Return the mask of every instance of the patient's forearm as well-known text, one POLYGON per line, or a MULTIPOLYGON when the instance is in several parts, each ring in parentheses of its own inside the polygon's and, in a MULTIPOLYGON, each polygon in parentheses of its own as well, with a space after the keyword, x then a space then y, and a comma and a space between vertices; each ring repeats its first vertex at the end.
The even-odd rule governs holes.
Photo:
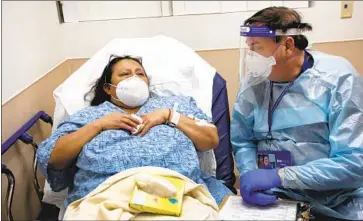
POLYGON ((93 139, 102 129, 98 123, 94 122, 87 125, 72 133, 63 136, 58 139, 52 152, 49 160, 48 167, 57 170, 61 170, 69 167, 76 158, 81 151, 84 145, 93 139))
POLYGON ((201 126, 196 124, 195 120, 189 118, 184 115, 181 114, 180 117, 177 127, 179 129, 187 136, 191 139, 196 147, 196 149, 200 151, 204 151, 216 148, 219 144, 219 139, 217 129, 214 125, 206 126, 201 126))

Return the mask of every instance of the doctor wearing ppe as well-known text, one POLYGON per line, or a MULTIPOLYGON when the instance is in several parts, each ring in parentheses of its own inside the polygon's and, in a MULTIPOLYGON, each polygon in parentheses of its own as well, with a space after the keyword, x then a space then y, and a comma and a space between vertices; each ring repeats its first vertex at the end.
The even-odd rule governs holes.
POLYGON ((303 32, 312 30, 311 24, 301 22, 301 16, 294 10, 284 7, 269 7, 258 12, 244 22, 241 33, 245 47, 241 47, 240 88, 233 111, 231 126, 231 140, 240 177, 240 189, 243 200, 248 203, 256 205, 268 205, 276 203, 277 195, 300 201, 308 201, 312 206, 312 213, 317 217, 324 217, 328 220, 363 220, 363 80, 349 62, 343 58, 307 49, 308 41, 303 32), (256 151, 289 151, 292 159, 292 165, 278 169, 257 169, 256 151))

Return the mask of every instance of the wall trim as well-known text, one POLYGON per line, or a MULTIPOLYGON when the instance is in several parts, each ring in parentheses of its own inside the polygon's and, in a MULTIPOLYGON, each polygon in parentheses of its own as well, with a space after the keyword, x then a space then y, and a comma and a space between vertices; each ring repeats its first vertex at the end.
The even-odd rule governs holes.
POLYGON ((338 40, 322 41, 313 42, 312 44, 316 44, 329 43, 333 43, 346 42, 359 41, 363 41, 363 38, 353 38, 355 39, 350 39, 338 40))

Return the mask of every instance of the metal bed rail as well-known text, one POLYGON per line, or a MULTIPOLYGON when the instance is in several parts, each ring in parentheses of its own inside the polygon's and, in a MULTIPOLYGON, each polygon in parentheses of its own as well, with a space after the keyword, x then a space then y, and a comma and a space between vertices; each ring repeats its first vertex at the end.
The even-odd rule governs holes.
MULTIPOLYGON (((34 181, 33 183, 38 197, 41 203, 44 194, 37 177, 37 165, 36 152, 38 145, 34 141, 32 136, 26 132, 40 119, 44 122, 49 124, 53 127, 53 122, 52 117, 43 111, 40 111, 35 115, 18 130, 9 138, 2 144, 1 148, 1 152, 2 156, 18 139, 24 143, 32 146, 34 151, 33 160, 33 166, 32 164, 33 169, 34 181)), ((8 185, 6 197, 6 205, 7 217, 9 221, 14 221, 12 214, 11 209, 15 187, 15 178, 12 172, 6 165, 2 163, 1 169, 1 173, 6 175, 8 180, 8 185)))

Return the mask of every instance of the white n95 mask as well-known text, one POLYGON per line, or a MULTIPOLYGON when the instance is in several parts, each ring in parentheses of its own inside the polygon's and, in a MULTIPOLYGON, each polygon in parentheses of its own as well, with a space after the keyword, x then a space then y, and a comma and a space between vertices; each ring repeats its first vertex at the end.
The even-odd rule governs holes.
POLYGON ((255 52, 250 50, 246 50, 244 57, 241 62, 240 79, 240 92, 242 92, 251 87, 255 85, 259 84, 267 79, 270 75, 272 71, 274 65, 276 65, 276 61, 273 55, 269 57, 265 57, 255 52))
POLYGON ((134 76, 119 82, 117 86, 110 84, 112 86, 116 87, 116 95, 118 99, 112 97, 116 100, 120 101, 124 104, 130 107, 137 107, 141 106, 146 102, 149 97, 149 88, 146 82, 145 82, 141 79, 135 75, 134 76))
POLYGON ((246 74, 251 76, 255 78, 261 77, 266 78, 271 74, 273 65, 276 65, 276 61, 273 55, 269 57, 265 57, 253 51, 249 51, 244 60, 246 67, 246 74))

